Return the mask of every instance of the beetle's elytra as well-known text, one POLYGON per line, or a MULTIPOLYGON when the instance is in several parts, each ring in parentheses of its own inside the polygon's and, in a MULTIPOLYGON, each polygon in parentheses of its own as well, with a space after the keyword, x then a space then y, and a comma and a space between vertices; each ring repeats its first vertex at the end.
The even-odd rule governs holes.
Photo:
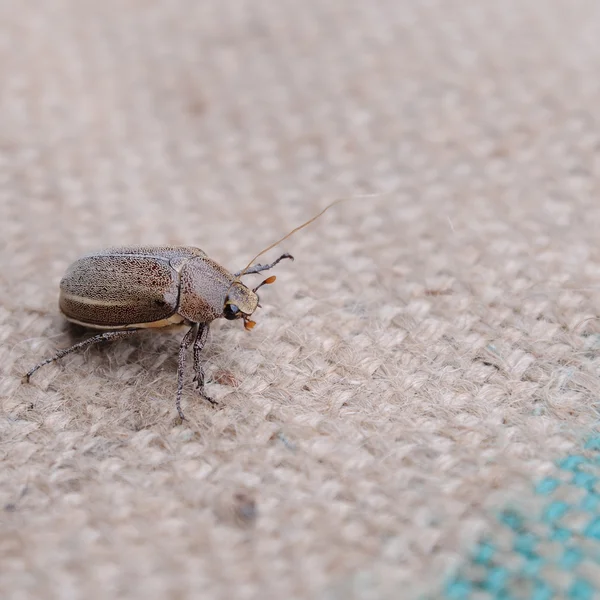
POLYGON ((242 276, 268 270, 285 258, 294 259, 290 254, 284 254, 271 264, 253 266, 233 274, 211 259, 202 250, 192 247, 163 247, 126 247, 112 248, 84 256, 70 265, 60 283, 59 308, 63 315, 71 322, 104 332, 61 351, 32 368, 24 377, 27 382, 31 375, 41 367, 75 351, 96 343, 124 337, 146 328, 162 328, 175 325, 190 325, 181 343, 179 352, 176 406, 179 416, 184 419, 181 404, 186 350, 193 344, 194 379, 202 395, 209 401, 213 402, 204 392, 204 375, 200 360, 200 354, 206 340, 209 324, 220 317, 230 320, 242 319, 247 330, 255 326, 250 317, 259 305, 257 290, 264 284, 272 283, 276 277, 269 277, 252 290, 239 281, 242 276))

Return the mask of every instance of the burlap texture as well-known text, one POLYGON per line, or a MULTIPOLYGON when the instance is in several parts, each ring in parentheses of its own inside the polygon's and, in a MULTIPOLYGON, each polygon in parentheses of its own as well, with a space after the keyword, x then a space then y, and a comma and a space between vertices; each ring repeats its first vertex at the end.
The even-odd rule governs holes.
POLYGON ((434 592, 493 522, 489 515, 509 498, 524 500, 532 481, 547 475, 555 459, 571 451, 596 423, 600 337, 597 310, 600 269, 600 132, 597 119, 600 102, 600 6, 596 0, 448 1, 350 0, 168 1, 8 0, 0 3, 0 355, 2 410, 0 422, 0 598, 89 599, 410 598, 434 592), (67 330, 57 308, 57 285, 67 265, 84 252, 112 244, 195 244, 232 271, 336 197, 381 193, 341 204, 266 256, 289 250, 297 261, 276 267, 277 283, 264 289, 254 332, 224 321, 213 326, 204 355, 210 392, 222 405, 216 411, 194 393, 189 373, 183 402, 189 423, 179 424, 174 408, 179 333, 150 333, 67 358, 40 371, 28 386, 19 381, 24 370, 80 336, 67 330))

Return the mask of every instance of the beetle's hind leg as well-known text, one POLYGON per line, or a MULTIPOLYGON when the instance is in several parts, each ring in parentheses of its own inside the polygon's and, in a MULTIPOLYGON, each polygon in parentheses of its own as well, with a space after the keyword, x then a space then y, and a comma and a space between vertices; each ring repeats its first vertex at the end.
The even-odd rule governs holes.
POLYGON ((204 390, 204 371, 200 359, 201 352, 206 342, 209 329, 209 324, 201 324, 198 326, 198 330, 193 347, 193 358, 195 375, 193 381, 197 383, 197 388, 202 396, 210 403, 214 405, 219 404, 207 395, 204 390))
POLYGON ((75 344, 68 348, 61 350, 51 357, 39 363, 31 369, 23 376, 22 380, 24 383, 29 382, 30 378, 38 369, 63 357, 91 345, 120 338, 126 337, 139 331, 139 329, 126 329, 128 330, 108 331, 102 333, 75 344))
POLYGON ((289 259, 294 260, 294 257, 288 253, 284 253, 277 259, 273 262, 267 265, 263 265, 259 264, 251 267, 244 271, 239 271, 233 275, 237 277, 242 275, 259 273, 263 271, 268 270, 272 268, 278 264, 281 260, 285 259, 289 259))

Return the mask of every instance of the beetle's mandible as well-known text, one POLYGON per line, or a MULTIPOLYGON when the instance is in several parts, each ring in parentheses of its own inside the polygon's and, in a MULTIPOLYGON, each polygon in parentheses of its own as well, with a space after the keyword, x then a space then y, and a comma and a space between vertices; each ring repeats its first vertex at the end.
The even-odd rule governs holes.
POLYGON ((200 360, 200 354, 206 340, 210 322, 221 317, 230 320, 242 319, 246 329, 251 329, 255 323, 249 319, 259 305, 257 291, 261 286, 276 281, 273 275, 251 290, 239 280, 243 276, 268 270, 285 258, 294 259, 290 254, 284 254, 271 264, 253 266, 232 274, 196 247, 154 247, 125 247, 111 248, 84 256, 71 264, 60 283, 59 309, 70 322, 103 332, 61 351, 33 367, 24 377, 25 382, 41 367, 76 351, 96 343, 122 338, 146 328, 161 328, 178 325, 188 325, 189 329, 182 340, 179 351, 176 408, 181 419, 185 419, 181 406, 186 352, 193 343, 194 380, 200 392, 209 402, 214 403, 204 392, 204 375, 200 360))

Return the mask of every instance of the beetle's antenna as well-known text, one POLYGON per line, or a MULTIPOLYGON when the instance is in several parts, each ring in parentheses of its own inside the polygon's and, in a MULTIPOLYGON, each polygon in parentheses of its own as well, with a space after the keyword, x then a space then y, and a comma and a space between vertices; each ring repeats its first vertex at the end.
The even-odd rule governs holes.
POLYGON ((274 275, 269 277, 263 281, 251 291, 255 292, 254 293, 261 287, 266 284, 271 284, 275 282, 276 278, 274 275))
POLYGON ((290 237, 294 234, 312 223, 324 214, 327 210, 340 203, 351 200, 362 198, 368 198, 377 197, 383 195, 382 193, 372 193, 374 194, 369 194, 354 196, 343 198, 338 198, 329 204, 317 214, 302 224, 298 226, 280 239, 273 243, 256 255, 238 275, 233 281, 238 281, 258 258, 290 237))

